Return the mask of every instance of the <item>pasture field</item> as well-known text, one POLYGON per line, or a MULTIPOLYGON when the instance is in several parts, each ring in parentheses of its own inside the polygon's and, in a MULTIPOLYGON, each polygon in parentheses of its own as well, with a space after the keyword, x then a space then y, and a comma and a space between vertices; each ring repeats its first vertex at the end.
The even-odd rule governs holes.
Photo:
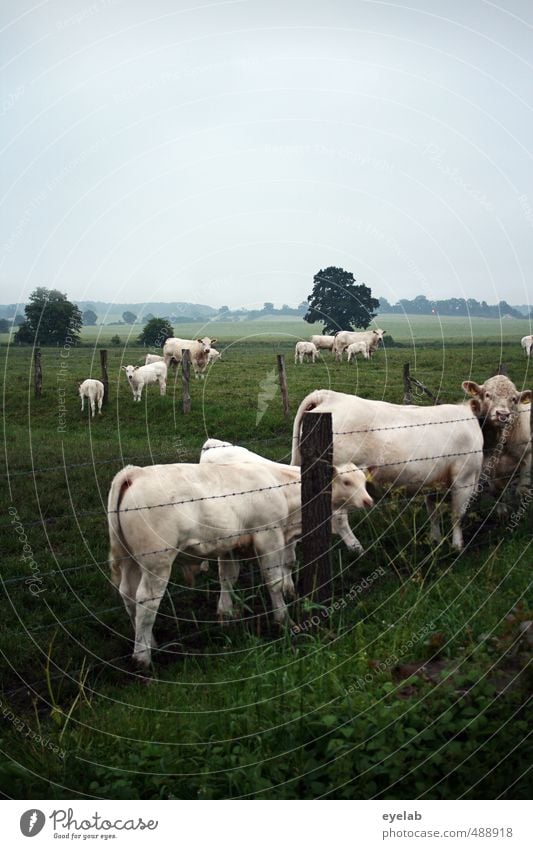
MULTIPOLYGON (((357 535, 367 552, 358 559, 334 545, 333 603, 328 608, 298 602, 291 609, 293 619, 305 625, 299 634, 276 632, 255 568, 244 570, 238 589, 243 620, 220 627, 216 615, 218 586, 215 563, 193 589, 176 568, 155 624, 158 643, 152 679, 135 674, 129 665, 132 631, 121 602, 108 581, 106 498, 112 476, 126 463, 196 461, 206 436, 219 436, 285 462, 290 453, 291 422, 284 421, 276 382, 276 353, 285 353, 292 415, 304 394, 319 386, 395 402, 402 402, 402 365, 409 358, 413 374, 447 402, 462 400, 461 380, 470 377, 481 382, 503 361, 521 389, 533 383, 519 340, 528 322, 493 323, 499 333, 474 347, 457 323, 445 343, 379 351, 371 362, 334 363, 329 354, 315 365, 293 366, 294 340, 273 335, 266 322, 213 328, 223 354, 203 383, 191 381, 192 414, 181 414, 181 374, 169 376, 168 397, 160 398, 156 386, 144 392, 142 403, 135 405, 119 365, 140 360, 142 348, 109 349, 110 401, 102 416, 91 420, 81 414, 76 381, 100 373, 98 350, 70 349, 62 361, 59 350, 43 349, 43 397, 33 398, 30 348, 1 348, 6 473, 2 490, 2 577, 5 606, 0 647, 3 655, 0 791, 14 798, 527 798, 528 654, 523 624, 533 618, 528 594, 531 573, 531 507, 514 522, 497 520, 490 501, 475 504, 466 522, 464 554, 453 553, 447 541, 430 545, 422 499, 407 500, 401 493, 382 501, 369 514, 353 517, 357 535), (513 341, 499 338, 500 328, 513 330, 513 341)), ((309 336, 313 328, 295 321, 296 335, 309 336)), ((381 323, 400 339, 391 317, 381 323)))
MULTIPOLYGON (((523 336, 532 332, 532 322, 527 319, 503 319, 499 321, 494 319, 441 316, 383 314, 376 317, 375 324, 385 329, 394 341, 413 348, 421 342, 445 346, 451 343, 476 344, 489 342, 512 341, 519 343, 523 336)), ((295 342, 299 339, 308 339, 311 335, 322 332, 321 325, 311 325, 300 319, 287 316, 281 316, 255 320, 195 322, 174 325, 175 335, 184 338, 193 338, 207 334, 228 341, 263 338, 267 340, 282 339, 295 342)), ((81 336, 83 344, 107 344, 115 334, 120 337, 122 345, 134 344, 143 328, 142 324, 117 326, 101 325, 83 327, 81 336)), ((0 334, 0 346, 9 342, 9 334, 0 334)))

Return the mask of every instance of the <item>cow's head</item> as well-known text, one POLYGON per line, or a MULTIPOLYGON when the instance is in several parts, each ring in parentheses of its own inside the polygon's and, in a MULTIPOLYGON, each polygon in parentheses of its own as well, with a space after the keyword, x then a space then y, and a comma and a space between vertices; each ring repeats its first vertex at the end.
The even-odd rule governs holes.
POLYGON ((122 366, 122 371, 123 369, 126 373, 127 379, 131 382, 133 375, 134 371, 138 368, 137 367, 132 365, 127 365, 129 366, 122 366))
POLYGON ((385 330, 378 328, 376 328, 372 330, 378 342, 383 341, 383 337, 386 332, 385 330))
POLYGON ((519 405, 531 402, 531 390, 518 391, 512 381, 504 375, 497 375, 487 380, 484 384, 480 385, 473 381, 467 380, 462 383, 462 389, 474 397, 471 403, 474 413, 497 427, 502 427, 511 423, 518 413, 519 405))
POLYGON ((214 345, 217 340, 216 338, 212 339, 208 337, 201 338, 203 339, 198 338, 197 341, 202 347, 202 354, 209 354, 212 345, 214 345))
POLYGON ((366 490, 366 477, 363 471, 353 464, 345 464, 334 468, 332 487, 332 498, 333 508, 337 509, 341 507, 351 507, 354 509, 371 508, 374 503, 372 498, 366 490))

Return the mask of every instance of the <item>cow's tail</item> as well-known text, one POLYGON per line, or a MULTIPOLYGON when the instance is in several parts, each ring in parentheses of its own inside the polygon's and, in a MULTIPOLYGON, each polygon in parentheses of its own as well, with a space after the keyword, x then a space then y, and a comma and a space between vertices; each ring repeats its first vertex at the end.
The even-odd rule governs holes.
POLYGON ((291 461, 291 465, 301 466, 300 440, 302 423, 304 414, 314 410, 322 401, 322 390, 316 390, 304 398, 299 407, 294 420, 293 427, 291 461))
POLYGON ((135 472, 140 468, 130 465, 121 470, 113 479, 109 493, 107 506, 108 514, 108 526, 110 543, 109 560, 112 583, 118 588, 122 574, 122 564, 126 564, 130 554, 120 520, 120 507, 124 495, 131 485, 135 477, 135 472))

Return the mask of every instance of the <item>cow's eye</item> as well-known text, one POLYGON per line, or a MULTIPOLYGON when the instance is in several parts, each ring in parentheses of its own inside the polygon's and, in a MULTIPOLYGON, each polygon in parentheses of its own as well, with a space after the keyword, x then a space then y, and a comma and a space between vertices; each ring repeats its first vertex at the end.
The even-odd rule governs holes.
POLYGON ((490 393, 487 392, 485 395, 486 400, 487 399, 490 399, 491 397, 490 393))
POLYGON ((513 403, 517 404, 518 402, 518 397, 516 396, 514 396, 513 399, 512 398, 513 403))

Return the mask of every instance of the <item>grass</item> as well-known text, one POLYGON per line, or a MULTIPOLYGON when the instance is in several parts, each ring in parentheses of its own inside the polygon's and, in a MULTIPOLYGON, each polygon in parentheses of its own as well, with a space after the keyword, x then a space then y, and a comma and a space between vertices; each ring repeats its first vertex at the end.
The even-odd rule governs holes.
MULTIPOLYGON (((499 321, 494 319, 442 316, 427 316, 384 314, 375 318, 375 323, 385 329, 394 340, 413 348, 421 342, 444 346, 453 343, 473 344, 482 343, 514 342, 519 348, 520 338, 532 332, 529 319, 503 319, 499 321)), ((294 343, 299 339, 308 339, 312 334, 321 332, 321 325, 310 325, 301 319, 295 319, 289 316, 268 319, 246 320, 237 322, 219 321, 176 324, 174 328, 176 335, 182 338, 193 338, 207 334, 228 341, 251 339, 256 341, 276 339, 294 343)), ((84 327, 81 336, 83 344, 109 344, 111 337, 118 335, 123 345, 134 343, 142 330, 143 324, 129 326, 103 325, 84 327)), ((9 340, 9 334, 0 334, 0 345, 6 345, 9 340)))
POLYGON ((192 382, 192 414, 182 416, 180 375, 164 399, 153 388, 135 405, 119 366, 143 356, 141 348, 109 349, 110 402, 103 416, 92 421, 80 413, 75 381, 100 374, 98 353, 84 347, 68 351, 66 377, 58 384, 61 352, 43 348, 44 391, 40 400, 32 396, 30 349, 2 349, 7 475, 4 491, 2 576, 7 610, 1 643, 4 660, 2 704, 0 787, 6 795, 24 798, 93 796, 116 798, 224 798, 230 796, 293 798, 414 798, 492 798, 498 795, 525 798, 526 668, 522 624, 532 618, 527 596, 531 563, 527 518, 512 533, 496 523, 488 507, 471 515, 466 530, 470 545, 461 557, 429 543, 421 502, 389 501, 353 527, 368 553, 358 561, 334 545, 336 611, 297 606, 292 615, 301 622, 316 617, 320 625, 296 635, 275 633, 256 570, 243 574, 239 591, 247 619, 221 629, 216 620, 217 581, 214 567, 194 590, 184 586, 177 569, 156 623, 158 640, 174 644, 155 656, 155 678, 148 681, 130 671, 131 631, 124 609, 108 583, 105 502, 110 481, 124 463, 195 461, 206 435, 242 442, 274 459, 288 459, 291 423, 284 420, 277 392, 258 423, 258 396, 275 383, 275 353, 285 352, 292 413, 305 394, 319 385, 400 403, 402 365, 408 358, 415 376, 448 402, 462 399, 461 379, 483 380, 504 360, 517 386, 531 385, 528 364, 515 340, 470 346, 461 337, 439 348, 435 338, 410 350, 391 348, 358 365, 334 364, 328 355, 316 366, 293 366, 293 340, 264 330, 246 342, 228 334, 227 350, 203 383, 192 382), (58 385, 66 387, 66 432, 58 432, 58 385), (30 555, 11 524, 13 512, 25 523, 30 555), (379 576, 359 592, 350 591, 379 568, 379 576), (24 579, 37 576, 40 593, 33 595, 24 579))

